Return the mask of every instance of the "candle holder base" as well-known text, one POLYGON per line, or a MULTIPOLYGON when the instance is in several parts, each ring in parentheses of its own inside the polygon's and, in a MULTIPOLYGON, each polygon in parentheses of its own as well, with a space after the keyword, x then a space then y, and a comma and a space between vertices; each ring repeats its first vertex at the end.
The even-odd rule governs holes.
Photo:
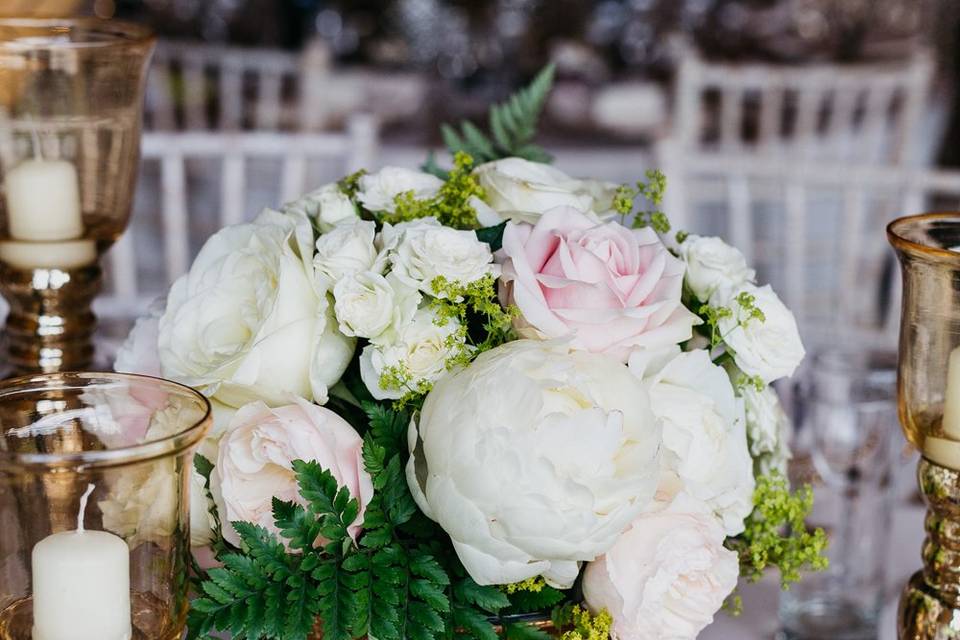
POLYGON ((93 337, 96 321, 91 305, 101 286, 101 269, 98 264, 69 269, 19 269, 0 262, 0 290, 10 306, 5 333, 8 371, 4 375, 19 375, 88 369, 94 359, 93 337))
POLYGON ((960 472, 922 458, 918 466, 919 484, 929 508, 925 520, 927 534, 922 553, 924 568, 912 576, 901 596, 898 615, 898 640, 941 640, 960 637, 960 472))

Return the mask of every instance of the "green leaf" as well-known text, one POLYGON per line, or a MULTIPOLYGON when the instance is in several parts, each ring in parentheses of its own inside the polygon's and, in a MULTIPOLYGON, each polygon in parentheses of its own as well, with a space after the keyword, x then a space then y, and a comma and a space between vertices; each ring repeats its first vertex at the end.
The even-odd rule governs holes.
POLYGON ((517 591, 509 595, 510 609, 511 613, 528 613, 544 611, 551 609, 565 599, 566 595, 561 591, 546 585, 538 591, 517 591))
POLYGON ((491 251, 496 252, 502 248, 502 241, 503 235, 507 222, 505 221, 495 226, 482 228, 475 231, 479 241, 487 243, 490 247, 491 251))
POLYGON ((452 155, 462 151, 470 154, 477 164, 513 156, 539 162, 550 162, 550 156, 532 142, 536 135, 539 118, 553 84, 555 68, 552 64, 544 68, 527 87, 521 89, 503 102, 490 108, 488 125, 492 135, 492 139, 470 122, 462 122, 458 130, 447 124, 441 126, 443 141, 452 155))
POLYGON ((403 411, 396 411, 384 405, 373 402, 368 402, 362 405, 370 421, 370 433, 376 443, 385 449, 387 457, 399 454, 405 455, 407 451, 407 434, 410 422, 410 415, 403 411))
POLYGON ((496 587, 491 585, 481 586, 467 576, 455 586, 455 592, 458 600, 474 605, 490 613, 496 613, 510 605, 509 598, 496 587))
POLYGON ((205 482, 209 482, 211 474, 214 468, 213 463, 208 459, 199 453, 195 453, 193 463, 194 469, 204 478, 205 482))
POLYGON ((548 640, 552 637, 549 633, 529 623, 509 623, 504 625, 504 637, 508 640, 548 640))
POLYGON ((462 629, 471 636, 479 640, 498 640, 498 636, 494 627, 484 615, 471 608, 462 606, 457 606, 454 611, 453 620, 456 626, 462 629))

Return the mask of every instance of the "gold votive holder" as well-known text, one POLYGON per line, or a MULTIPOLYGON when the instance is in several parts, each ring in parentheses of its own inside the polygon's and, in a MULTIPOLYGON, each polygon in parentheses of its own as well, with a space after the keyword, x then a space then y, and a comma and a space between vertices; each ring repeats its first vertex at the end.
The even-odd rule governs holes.
POLYGON ((51 372, 89 368, 93 354, 91 338, 96 324, 90 305, 100 286, 99 259, 127 227, 137 177, 145 74, 155 40, 146 28, 130 24, 92 19, 0 19, 0 280, 0 290, 11 306, 7 335, 9 350, 8 364, 15 373, 51 372))
POLYGON ((210 406, 205 397, 191 389, 165 380, 124 374, 64 373, 17 378, 0 383, 0 640, 179 640, 186 624, 190 556, 189 501, 193 451, 210 427, 210 406))

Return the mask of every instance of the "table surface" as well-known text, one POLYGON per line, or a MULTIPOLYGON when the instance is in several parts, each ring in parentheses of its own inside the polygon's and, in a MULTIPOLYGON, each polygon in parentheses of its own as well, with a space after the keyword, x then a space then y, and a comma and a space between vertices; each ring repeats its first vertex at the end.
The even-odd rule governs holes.
MULTIPOLYGON (((895 510, 893 535, 888 555, 889 569, 886 604, 881 616, 879 640, 896 640, 896 611, 900 590, 907 580, 921 565, 920 550, 924 535, 923 528, 924 507, 915 504, 901 506, 895 510)), ((743 613, 736 618, 720 612, 713 624, 700 634, 699 640, 770 640, 774 638, 778 629, 777 613, 779 592, 776 576, 768 576, 758 583, 743 585, 741 589, 743 600, 743 613)))

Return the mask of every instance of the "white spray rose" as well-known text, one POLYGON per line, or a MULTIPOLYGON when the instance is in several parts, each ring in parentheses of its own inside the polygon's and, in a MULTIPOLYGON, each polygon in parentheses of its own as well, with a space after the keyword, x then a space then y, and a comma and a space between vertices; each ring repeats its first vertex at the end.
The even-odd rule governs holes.
POLYGON ((449 318, 444 325, 437 325, 435 312, 428 308, 418 309, 410 322, 385 335, 383 340, 379 340, 366 346, 360 356, 360 369, 363 382, 372 395, 379 400, 401 398, 407 391, 416 389, 418 385, 434 383, 447 371, 447 363, 463 349, 463 339, 457 335, 461 325, 455 318, 449 318), (380 384, 383 374, 390 371, 402 372, 408 388, 385 388, 380 384))
POLYGON ((358 220, 342 223, 327 233, 322 234, 316 241, 316 252, 313 259, 319 281, 322 289, 331 286, 346 275, 366 271, 382 272, 384 263, 378 260, 378 253, 374 242, 376 233, 375 222, 358 220))
POLYGON ((297 200, 287 204, 283 208, 284 212, 298 212, 316 221, 320 231, 326 233, 338 224, 358 218, 356 207, 348 196, 342 192, 336 183, 331 183, 305 195, 297 200))
MULTIPOLYGON (((743 531, 744 519, 752 512, 754 484, 752 461, 747 445, 742 402, 738 400, 726 371, 712 363, 707 352, 702 350, 680 353, 676 349, 673 357, 658 369, 657 363, 645 363, 652 355, 638 351, 631 359, 631 369, 643 378, 648 389, 653 413, 663 421, 664 465, 665 471, 664 488, 673 493, 682 491, 709 506, 722 523, 728 535, 737 535, 743 531)), ((661 363, 669 351, 665 350, 659 354, 661 363)))
POLYGON ((685 496, 679 496, 665 509, 653 510, 641 515, 605 555, 586 567, 582 590, 587 604, 594 611, 607 610, 613 618, 612 637, 618 640, 693 640, 710 623, 736 585, 739 572, 739 561, 736 553, 724 547, 725 533, 704 507, 685 496))
POLYGON ((805 354, 794 315, 784 304, 769 285, 761 287, 747 284, 728 291, 718 291, 710 303, 731 308, 733 315, 720 319, 719 330, 726 344, 733 352, 736 365, 749 376, 758 376, 768 384, 780 378, 791 376, 799 365, 805 354), (763 313, 764 319, 747 317, 737 299, 743 293, 753 296, 755 306, 763 313))
POLYGON ((503 218, 535 224, 538 218, 547 210, 562 206, 572 207, 581 212, 593 212, 604 218, 611 213, 616 185, 597 181, 574 179, 550 165, 513 157, 490 162, 478 167, 473 171, 485 192, 487 204, 503 218))
POLYGON ((748 384, 742 389, 741 394, 745 404, 746 425, 750 449, 758 465, 760 473, 764 475, 776 470, 786 474, 786 465, 791 456, 789 446, 791 423, 783 408, 775 391, 769 386, 760 391, 748 384))
POLYGON ((397 331, 411 321, 421 299, 420 293, 402 282, 392 273, 385 277, 375 272, 367 271, 348 275, 337 282, 333 291, 335 302, 334 308, 341 332, 345 335, 374 339, 390 329, 397 331))
POLYGON ((304 247, 305 238, 311 234, 308 220, 267 211, 254 223, 227 227, 210 237, 187 274, 176 281, 168 294, 167 308, 159 323, 158 346, 163 375, 196 388, 228 405, 239 406, 254 398, 278 405, 297 395, 325 403, 328 387, 338 381, 352 356, 355 342, 339 333, 326 296, 315 288, 309 246, 304 247))
POLYGON ((364 175, 360 178, 359 185, 358 199, 367 210, 375 212, 394 212, 396 208, 395 198, 399 195, 411 192, 414 199, 419 200, 428 199, 434 197, 443 185, 443 181, 435 176, 422 172, 399 167, 385 167, 376 173, 364 175))
POLYGON ((423 218, 396 226, 386 225, 382 233, 383 243, 391 248, 390 260, 394 274, 409 285, 431 295, 437 295, 432 286, 432 281, 440 275, 450 282, 469 284, 489 274, 499 277, 500 265, 492 264, 493 256, 488 244, 480 241, 474 231, 453 229, 442 225, 433 218, 423 218))
POLYGON ((645 389, 623 364, 605 355, 574 351, 559 343, 522 340, 502 345, 479 356, 470 366, 441 378, 427 397, 418 421, 411 423, 409 434, 411 456, 407 469, 408 485, 421 510, 446 530, 469 575, 480 584, 505 584, 543 575, 552 585, 567 588, 576 580, 579 562, 589 561, 606 552, 625 528, 650 502, 657 484, 660 429, 649 408, 645 389))
POLYGON ((686 283, 699 300, 706 302, 719 288, 732 289, 753 281, 756 273, 747 266, 745 258, 741 251, 717 237, 705 237, 690 235, 679 247, 681 257, 686 264, 686 283))

